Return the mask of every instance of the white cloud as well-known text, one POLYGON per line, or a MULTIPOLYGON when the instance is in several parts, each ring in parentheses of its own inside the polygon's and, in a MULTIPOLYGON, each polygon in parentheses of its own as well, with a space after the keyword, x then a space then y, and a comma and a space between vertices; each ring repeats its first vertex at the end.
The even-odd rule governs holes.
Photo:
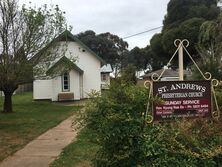
MULTIPOLYGON (((127 36, 148 30, 162 25, 162 21, 166 12, 167 4, 170 0, 111 0, 113 1, 107 0, 52 0, 31 0, 32 4, 38 6, 45 4, 58 4, 61 10, 66 12, 67 23, 73 26, 73 33, 76 34, 88 30, 92 30, 98 33, 109 32, 118 35, 119 37, 123 37, 127 36)), ((134 46, 144 47, 149 44, 149 41, 153 34, 161 30, 155 31, 134 37, 126 39, 132 49, 134 46)), ((30 0, 20 0, 18 4, 28 4, 30 0)))

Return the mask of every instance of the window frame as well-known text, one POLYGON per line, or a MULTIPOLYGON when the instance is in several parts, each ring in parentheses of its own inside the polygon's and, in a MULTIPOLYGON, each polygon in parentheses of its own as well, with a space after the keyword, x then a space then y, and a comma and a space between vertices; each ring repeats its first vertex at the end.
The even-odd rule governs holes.
POLYGON ((104 74, 102 74, 101 79, 103 82, 107 81, 107 76, 104 72, 104 74))
POLYGON ((62 91, 65 92, 69 92, 70 90, 70 77, 69 72, 64 72, 64 74, 62 76, 62 91), (65 79, 66 76, 67 79, 65 79), (64 83, 67 82, 67 84, 64 83), (67 88, 64 87, 67 86, 67 88))

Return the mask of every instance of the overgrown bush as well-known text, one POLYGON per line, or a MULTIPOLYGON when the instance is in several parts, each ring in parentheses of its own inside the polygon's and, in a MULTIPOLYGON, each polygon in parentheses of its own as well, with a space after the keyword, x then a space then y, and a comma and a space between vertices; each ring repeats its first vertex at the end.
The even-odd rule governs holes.
POLYGON ((145 123, 144 116, 148 99, 148 91, 140 87, 123 83, 113 84, 110 89, 110 90, 101 95, 99 95, 86 107, 86 116, 85 120, 88 124, 87 126, 92 129, 97 133, 97 141, 101 148, 97 154, 93 162, 94 166, 103 167, 150 167, 154 166, 169 167, 198 167, 196 166, 211 167, 222 166, 222 148, 221 121, 217 122, 205 119, 181 120, 169 122, 149 124, 145 123))

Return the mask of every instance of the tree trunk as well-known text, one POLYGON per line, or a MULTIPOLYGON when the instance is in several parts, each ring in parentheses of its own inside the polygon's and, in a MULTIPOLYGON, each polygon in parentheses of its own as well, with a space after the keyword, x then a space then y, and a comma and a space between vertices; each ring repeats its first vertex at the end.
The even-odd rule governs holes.
POLYGON ((12 98, 13 92, 4 91, 4 105, 3 112, 6 113, 11 113, 13 111, 12 108, 12 98))

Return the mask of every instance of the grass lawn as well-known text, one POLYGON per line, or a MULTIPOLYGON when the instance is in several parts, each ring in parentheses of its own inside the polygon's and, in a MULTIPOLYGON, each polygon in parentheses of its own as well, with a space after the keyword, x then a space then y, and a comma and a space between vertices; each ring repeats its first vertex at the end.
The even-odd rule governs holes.
POLYGON ((72 143, 66 147, 64 149, 59 158, 54 161, 50 166, 51 167, 89 167, 91 162, 96 153, 99 148, 99 146, 92 141, 96 139, 95 134, 93 134, 92 130, 91 130, 87 128, 83 128, 77 137, 77 140, 72 143))
MULTIPOLYGON (((0 162, 5 158, 13 153, 19 149, 20 149, 29 142, 44 132, 60 123, 60 122, 76 112, 81 107, 69 106, 64 106, 44 101, 46 102, 32 101, 32 93, 26 93, 22 94, 13 96, 13 113, 7 114, 0 113, 0 162)), ((3 97, 0 97, 0 110, 2 110, 3 104, 3 97)))

